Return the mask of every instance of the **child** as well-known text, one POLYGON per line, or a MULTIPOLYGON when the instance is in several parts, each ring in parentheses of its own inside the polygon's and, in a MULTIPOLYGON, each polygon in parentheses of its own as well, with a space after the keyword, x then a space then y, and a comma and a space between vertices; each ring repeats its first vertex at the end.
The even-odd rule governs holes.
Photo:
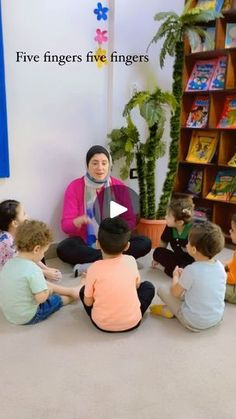
MULTIPOLYGON (((234 252, 233 259, 225 265, 225 269, 227 273, 227 283, 226 288, 225 301, 230 302, 228 303, 236 304, 236 252, 234 252)), ((230 234, 232 242, 236 245, 236 215, 235 213, 232 217, 231 224, 230 234)))
POLYGON ((95 326, 102 331, 111 332, 122 332, 135 329, 139 326, 143 315, 149 306, 154 296, 155 292, 154 286, 148 281, 140 283, 140 278, 135 259, 131 256, 122 254, 122 252, 127 250, 129 246, 130 231, 128 226, 125 221, 118 217, 113 218, 107 218, 102 221, 99 228, 97 246, 102 252, 103 260, 96 261, 88 268, 85 286, 81 288, 80 297, 86 311, 95 326))
MULTIPOLYGON (((14 200, 7 200, 0 203, 0 270, 8 260, 16 255, 16 250, 14 244, 14 239, 18 227, 27 217, 25 211, 23 207, 18 201, 14 200)), ((57 280, 61 278, 61 272, 56 269, 47 267, 45 264, 40 261, 38 264, 42 270, 46 279, 51 280, 57 280)))
POLYGON ((154 250, 152 267, 155 268, 159 265, 164 268, 164 272, 171 277, 176 266, 184 267, 192 263, 194 260, 187 252, 186 247, 188 240, 188 234, 192 224, 192 220, 194 205, 192 200, 189 196, 188 198, 178 199, 174 199, 170 204, 167 212, 166 219, 167 225, 161 237, 161 242, 159 247, 154 250), (169 243, 172 249, 172 250, 166 249, 169 243))
POLYGON ((208 221, 193 225, 189 233, 189 240, 187 245, 187 249, 190 255, 194 258, 195 262, 183 269, 176 267, 173 274, 172 287, 168 290, 162 286, 157 290, 157 294, 167 306, 158 305, 151 307, 151 312, 168 317, 175 315, 183 326, 193 331, 198 331, 212 327, 221 322, 224 312, 224 300, 225 292, 226 274, 222 263, 214 259, 214 256, 222 250, 224 246, 224 237, 220 227, 208 221))
POLYGON ((32 220, 30 221, 26 220, 18 227, 15 238, 16 246, 18 250, 17 256, 9 259, 0 272, 0 305, 4 315, 9 322, 16 324, 35 324, 45 319, 64 305, 78 299, 80 287, 68 288, 52 284, 46 282, 44 277, 42 271, 37 264, 43 257, 49 246, 52 241, 52 235, 47 225, 42 222, 32 220))

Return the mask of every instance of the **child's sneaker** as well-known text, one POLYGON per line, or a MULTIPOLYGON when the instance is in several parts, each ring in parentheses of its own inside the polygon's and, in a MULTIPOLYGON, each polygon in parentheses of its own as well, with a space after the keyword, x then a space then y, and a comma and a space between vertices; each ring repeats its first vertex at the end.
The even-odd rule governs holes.
POLYGON ((86 263, 82 264, 76 264, 73 269, 74 274, 74 278, 75 277, 81 276, 84 273, 86 273, 88 268, 90 267, 92 263, 86 263))
POLYGON ((163 317, 169 318, 173 318, 174 316, 172 312, 169 309, 167 305, 159 304, 155 305, 150 306, 150 311, 152 314, 159 315, 163 317))

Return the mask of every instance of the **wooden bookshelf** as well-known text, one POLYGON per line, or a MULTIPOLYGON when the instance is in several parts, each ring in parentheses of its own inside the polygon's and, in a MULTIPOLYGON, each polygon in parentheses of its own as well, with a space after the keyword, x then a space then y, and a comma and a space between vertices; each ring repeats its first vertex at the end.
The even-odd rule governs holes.
MULTIPOLYGON (((232 95, 236 95, 236 48, 225 48, 225 40, 227 23, 236 23, 236 9, 232 9, 222 13, 224 17, 208 24, 210 26, 215 26, 215 48, 210 51, 206 51, 191 53, 190 47, 187 41, 185 41, 185 52, 183 82, 183 87, 184 91, 183 95, 181 117, 181 125, 178 170, 173 194, 175 195, 187 193, 188 184, 191 174, 195 168, 203 170, 203 178, 201 191, 200 195, 193 197, 195 204, 195 208, 205 208, 209 211, 211 220, 221 226, 227 239, 229 235, 230 224, 232 215, 236 212, 236 202, 215 200, 208 199, 207 196, 213 186, 217 173, 221 170, 232 170, 236 172, 236 168, 227 165, 228 162, 236 152, 236 129, 222 128, 216 128, 221 116, 226 97, 232 95), (190 92, 185 92, 185 89, 195 64, 198 60, 206 60, 220 57, 226 56, 227 60, 224 89, 218 90, 213 90, 190 92), (191 163, 186 161, 186 157, 188 152, 192 134, 195 130, 202 130, 214 133, 218 136, 218 141, 216 150, 211 162, 206 164, 200 163, 191 163), (204 96, 209 97, 209 103, 208 122, 207 127, 201 128, 186 127, 185 124, 194 102, 197 96, 204 96)), ((193 6, 197 3, 193 0, 193 6)), ((208 26, 204 24, 201 26, 208 26)))

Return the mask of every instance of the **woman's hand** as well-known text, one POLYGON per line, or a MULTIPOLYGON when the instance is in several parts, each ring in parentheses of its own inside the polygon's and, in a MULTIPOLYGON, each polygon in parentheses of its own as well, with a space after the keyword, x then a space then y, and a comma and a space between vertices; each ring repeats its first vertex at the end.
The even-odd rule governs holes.
POLYGON ((92 222, 90 218, 86 215, 85 215, 77 217, 73 221, 73 225, 74 223, 75 227, 79 228, 84 224, 88 224, 92 222))

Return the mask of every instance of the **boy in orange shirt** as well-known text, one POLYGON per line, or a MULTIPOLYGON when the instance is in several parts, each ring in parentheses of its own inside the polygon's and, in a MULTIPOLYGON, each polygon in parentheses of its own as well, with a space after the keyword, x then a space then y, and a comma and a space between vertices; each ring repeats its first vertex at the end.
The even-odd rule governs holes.
MULTIPOLYGON (((225 265, 225 269, 227 273, 227 283, 226 288, 225 301, 230 302, 228 303, 236 304, 236 250, 233 255, 233 256, 232 260, 225 265)), ((232 217, 231 224, 230 234, 232 242, 236 245, 236 215, 235 213, 232 217)))
POLYGON ((89 268, 87 272, 85 286, 82 287, 80 293, 81 300, 87 313, 91 319, 93 324, 100 330, 108 332, 122 332, 135 329, 139 326, 143 315, 149 306, 154 296, 155 292, 154 286, 148 281, 140 283, 140 277, 134 257, 122 254, 122 252, 127 250, 129 246, 130 231, 125 221, 118 217, 113 218, 106 218, 101 222, 98 233, 97 247, 102 251, 103 260, 99 260, 93 263, 89 268))

